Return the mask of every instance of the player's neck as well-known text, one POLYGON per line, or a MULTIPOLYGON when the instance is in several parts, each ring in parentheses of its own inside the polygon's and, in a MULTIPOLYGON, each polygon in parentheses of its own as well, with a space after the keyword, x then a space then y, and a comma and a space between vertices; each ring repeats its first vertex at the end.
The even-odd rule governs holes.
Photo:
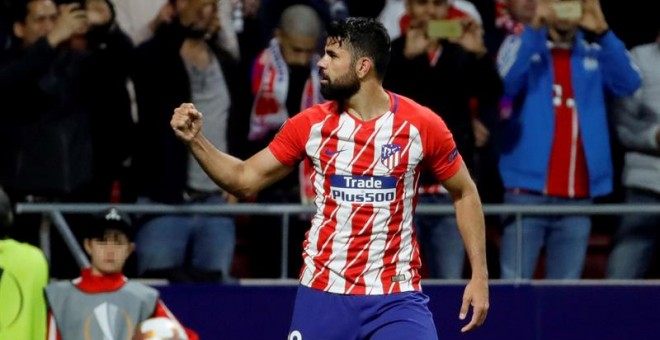
POLYGON ((368 121, 379 117, 390 110, 390 97, 380 84, 365 83, 358 92, 347 101, 345 107, 346 111, 364 121, 368 121))

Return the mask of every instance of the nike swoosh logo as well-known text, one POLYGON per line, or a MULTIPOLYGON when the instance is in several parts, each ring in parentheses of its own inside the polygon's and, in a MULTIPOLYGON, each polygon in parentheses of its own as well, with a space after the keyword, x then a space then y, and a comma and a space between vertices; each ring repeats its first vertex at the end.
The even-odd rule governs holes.
POLYGON ((333 156, 342 152, 346 150, 345 149, 337 150, 326 149, 325 152, 325 154, 329 156, 333 156))

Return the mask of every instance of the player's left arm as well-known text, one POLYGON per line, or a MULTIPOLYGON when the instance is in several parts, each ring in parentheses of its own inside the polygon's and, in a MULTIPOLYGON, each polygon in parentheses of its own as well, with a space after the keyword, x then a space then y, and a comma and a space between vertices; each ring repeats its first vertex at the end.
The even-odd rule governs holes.
POLYGON ((453 199, 459 231, 463 239, 472 270, 471 278, 465 289, 459 319, 465 320, 471 305, 473 314, 470 322, 462 328, 460 332, 468 332, 478 327, 484 323, 489 307, 488 271, 486 262, 485 239, 485 225, 481 202, 476 186, 471 178, 467 169, 463 163, 455 174, 441 183, 447 189, 453 199))

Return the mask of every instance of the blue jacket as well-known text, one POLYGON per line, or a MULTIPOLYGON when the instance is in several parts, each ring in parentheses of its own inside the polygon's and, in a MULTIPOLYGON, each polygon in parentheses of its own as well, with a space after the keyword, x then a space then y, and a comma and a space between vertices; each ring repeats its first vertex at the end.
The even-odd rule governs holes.
MULTIPOLYGON (((514 99, 514 111, 511 118, 504 123, 503 138, 501 147, 500 170, 505 188, 522 188, 541 192, 545 188, 554 133, 553 78, 553 64, 548 43, 548 28, 534 29, 526 27, 522 34, 509 36, 500 49, 498 56, 498 69, 503 79, 505 94, 514 99)), ((592 197, 608 194, 612 189, 613 174, 606 107, 606 94, 624 97, 635 92, 641 85, 640 74, 629 56, 623 43, 610 30, 591 44, 585 40, 583 33, 579 30, 574 41, 571 56, 571 76, 581 135, 588 169, 590 193, 592 197)))

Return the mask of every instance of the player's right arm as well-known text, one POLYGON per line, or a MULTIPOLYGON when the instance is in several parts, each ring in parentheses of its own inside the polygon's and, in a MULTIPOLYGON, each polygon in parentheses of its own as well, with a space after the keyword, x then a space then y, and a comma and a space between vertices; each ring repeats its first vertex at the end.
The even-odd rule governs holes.
POLYGON ((294 169, 281 163, 268 148, 266 148, 244 161, 230 155, 219 150, 200 132, 203 120, 202 115, 192 104, 185 103, 175 110, 171 120, 171 126, 179 139, 186 143, 196 159, 212 180, 224 190, 238 197, 250 197, 269 185, 289 174, 294 169))

